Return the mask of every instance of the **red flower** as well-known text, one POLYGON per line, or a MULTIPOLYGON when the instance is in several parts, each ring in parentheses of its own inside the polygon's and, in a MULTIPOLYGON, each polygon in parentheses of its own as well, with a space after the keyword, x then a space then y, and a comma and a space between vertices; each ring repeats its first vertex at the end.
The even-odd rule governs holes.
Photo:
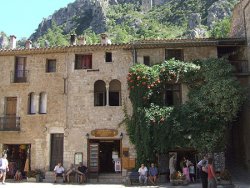
POLYGON ((146 82, 142 82, 142 85, 146 85, 146 82))

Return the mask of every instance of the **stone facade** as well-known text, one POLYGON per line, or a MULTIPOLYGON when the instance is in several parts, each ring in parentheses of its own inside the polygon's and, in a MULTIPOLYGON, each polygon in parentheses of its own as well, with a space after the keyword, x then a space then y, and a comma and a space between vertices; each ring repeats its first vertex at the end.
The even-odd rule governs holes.
MULTIPOLYGON (((198 40, 166 40, 142 41, 135 44, 111 45, 74 45, 67 47, 41 48, 39 49, 5 50, 0 51, 0 117, 6 117, 6 97, 17 97, 16 116, 20 117, 20 131, 0 131, 0 150, 3 150, 6 144, 31 144, 30 153, 31 169, 39 168, 48 171, 51 164, 51 144, 52 134, 62 133, 64 135, 63 140, 63 161, 65 168, 74 162, 75 153, 83 153, 83 161, 86 165, 89 157, 88 152, 89 141, 120 140, 121 154, 123 148, 129 148, 129 157, 136 158, 136 153, 134 147, 129 141, 125 126, 122 122, 124 119, 124 108, 126 108, 131 115, 132 109, 128 94, 126 77, 128 73, 129 67, 136 63, 144 63, 144 56, 150 56, 150 65, 156 64, 164 61, 166 56, 166 49, 181 49, 183 53, 183 57, 185 61, 190 61, 195 59, 216 58, 219 41, 215 40, 200 39, 198 40), (26 57, 26 68, 28 71, 28 81, 23 83, 12 83, 12 78, 15 68, 15 61, 16 57, 26 57), (91 55, 92 59, 92 67, 88 69, 76 69, 76 55, 91 55), (96 100, 95 96, 97 83, 103 83, 106 94, 106 99, 101 98, 106 101, 106 105, 95 105, 96 100), (109 92, 113 91, 112 87, 119 92, 119 105, 110 106, 109 92), (39 113, 39 108, 41 93, 46 93, 47 99, 47 109, 46 113, 39 113), (92 132, 99 129, 106 130, 114 130, 118 133, 113 136, 97 136, 92 132), (56 60, 56 72, 46 72, 46 68, 48 59, 56 60), (34 95, 34 109, 35 113, 30 114, 28 108, 30 100, 29 97, 32 92, 34 95), (112 59, 109 63, 104 60, 107 52, 112 54, 112 59)), ((188 100, 187 96, 188 90, 187 86, 182 85, 182 103, 188 100)), ((237 46, 237 42, 233 39, 228 39, 228 43, 233 46, 237 46)), ((244 47, 244 44, 239 43, 238 46, 244 47)))

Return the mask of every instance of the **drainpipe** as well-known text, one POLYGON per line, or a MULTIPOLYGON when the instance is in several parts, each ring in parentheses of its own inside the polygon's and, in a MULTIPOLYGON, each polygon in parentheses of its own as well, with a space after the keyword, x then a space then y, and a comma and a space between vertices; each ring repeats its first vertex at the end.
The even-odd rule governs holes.
POLYGON ((133 49, 132 53, 133 57, 133 64, 136 64, 137 62, 137 52, 134 41, 133 40, 133 45, 132 43, 133 49))

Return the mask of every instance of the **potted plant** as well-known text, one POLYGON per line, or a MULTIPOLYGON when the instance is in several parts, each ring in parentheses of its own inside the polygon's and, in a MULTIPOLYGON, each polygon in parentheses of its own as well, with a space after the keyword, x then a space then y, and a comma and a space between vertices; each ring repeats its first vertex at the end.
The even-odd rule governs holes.
POLYGON ((169 181, 173 184, 171 185, 187 185, 188 183, 186 180, 186 178, 184 174, 183 174, 179 171, 175 172, 175 173, 171 175, 171 180, 169 181))

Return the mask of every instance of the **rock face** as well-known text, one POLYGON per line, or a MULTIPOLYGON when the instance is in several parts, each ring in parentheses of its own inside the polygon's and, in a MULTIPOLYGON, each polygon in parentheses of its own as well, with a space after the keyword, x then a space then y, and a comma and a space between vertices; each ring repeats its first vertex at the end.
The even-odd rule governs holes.
MULTIPOLYGON (((67 34, 74 30, 78 35, 83 33, 83 31, 89 28, 98 34, 102 33, 107 31, 107 18, 106 14, 109 8, 109 5, 114 5, 118 4, 131 3, 141 6, 142 12, 146 12, 150 10, 153 6, 158 6, 162 5, 166 3, 173 3, 173 0, 75 0, 75 2, 68 4, 68 6, 60 9, 50 16, 42 21, 39 25, 35 33, 32 34, 29 39, 35 41, 41 36, 45 34, 52 25, 54 23, 59 26, 63 26, 64 33, 67 34)), ((205 29, 200 27, 201 21, 202 20, 206 22, 209 28, 212 28, 213 24, 217 21, 231 15, 231 10, 233 5, 232 1, 233 2, 238 0, 201 0, 206 8, 209 7, 205 19, 201 12, 197 13, 192 13, 188 22, 188 26, 189 36, 195 36, 200 35, 204 37, 205 29)), ((138 18, 130 27, 135 27, 143 22, 138 18)), ((176 3, 182 3, 186 0, 176 0, 176 3)), ((124 17, 119 20, 116 20, 117 23, 124 21, 124 17)), ((130 15, 126 15, 129 17, 130 15)))
POLYGON ((231 12, 232 4, 226 0, 221 0, 217 1, 210 6, 208 10, 207 23, 208 26, 211 27, 212 27, 215 22, 229 16, 231 16, 231 12))
MULTIPOLYGON (((109 5, 122 4, 126 3, 141 4, 145 0, 77 0, 74 2, 67 5, 69 6, 62 8, 57 11, 52 15, 47 18, 43 19, 39 25, 35 33, 33 33, 30 37, 31 40, 35 40, 47 32, 49 28, 51 28, 53 21, 57 25, 64 25, 64 33, 68 33, 74 28, 76 28, 76 32, 77 34, 90 27, 96 33, 101 33, 106 31, 106 12, 109 5)), ((167 2, 169 0, 151 0, 153 5, 161 5, 167 2)))
POLYGON ((60 25, 64 24, 64 32, 67 33, 73 28, 74 28, 75 26, 76 30, 87 29, 88 27, 92 27, 93 31, 97 32, 95 33, 100 33, 105 31, 106 23, 106 12, 108 5, 109 2, 106 0, 77 0, 73 3, 70 3, 66 8, 62 8, 57 11, 51 16, 45 19, 39 24, 38 28, 35 33, 31 35, 30 40, 34 40, 41 36, 51 27, 53 21, 55 24, 60 26, 60 25), (81 26, 80 28, 76 25, 80 19, 82 21, 81 26))

